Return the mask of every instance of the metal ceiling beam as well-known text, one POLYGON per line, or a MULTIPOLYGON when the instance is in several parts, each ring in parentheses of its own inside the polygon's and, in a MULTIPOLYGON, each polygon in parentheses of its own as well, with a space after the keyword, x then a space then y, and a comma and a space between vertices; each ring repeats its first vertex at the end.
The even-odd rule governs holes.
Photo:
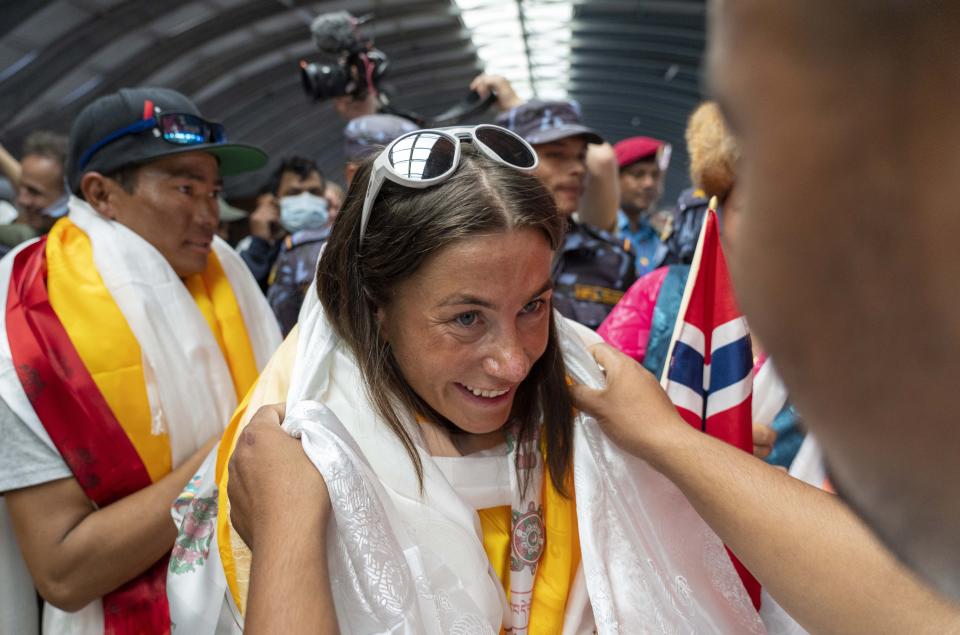
POLYGON ((10 113, 19 112, 30 104, 31 100, 49 86, 51 79, 63 77, 96 53, 99 49, 140 26, 186 3, 189 0, 166 0, 162 2, 140 2, 132 0, 110 10, 109 20, 96 15, 76 29, 43 48, 31 63, 14 75, 0 84, 0 112, 10 113))

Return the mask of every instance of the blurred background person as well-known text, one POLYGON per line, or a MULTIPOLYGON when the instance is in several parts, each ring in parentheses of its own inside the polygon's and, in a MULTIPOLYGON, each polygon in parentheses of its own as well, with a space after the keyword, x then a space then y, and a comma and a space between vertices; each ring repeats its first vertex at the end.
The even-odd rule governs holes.
POLYGON ((657 210, 663 191, 663 185, 671 154, 671 146, 662 141, 648 137, 638 136, 619 141, 614 146, 618 170, 620 197, 620 207, 617 220, 617 230, 620 236, 629 238, 636 255, 636 275, 641 276, 663 264, 667 251, 664 239, 672 232, 672 214, 657 210))
POLYGON ((237 250, 262 289, 266 293, 271 272, 282 248, 284 237, 301 230, 320 228, 328 222, 325 196, 325 180, 315 161, 306 157, 291 155, 281 159, 269 178, 257 200, 257 207, 249 217, 250 235, 238 243, 237 250))
POLYGON ((14 222, 0 227, 0 256, 24 240, 47 233, 56 221, 67 213, 68 194, 65 182, 65 165, 67 150, 67 137, 44 129, 30 134, 24 142, 22 156, 19 162, 7 153, 0 157, 0 166, 8 179, 16 188, 15 204, 18 214, 14 222))

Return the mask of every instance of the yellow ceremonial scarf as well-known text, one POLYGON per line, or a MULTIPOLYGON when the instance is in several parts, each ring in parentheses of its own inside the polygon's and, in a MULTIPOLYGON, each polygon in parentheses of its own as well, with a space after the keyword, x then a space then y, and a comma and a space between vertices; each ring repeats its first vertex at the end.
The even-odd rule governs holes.
MULTIPOLYGON (((295 326, 270 361, 257 383, 239 406, 225 433, 217 456, 216 475, 219 490, 217 539, 229 589, 236 604, 243 614, 249 586, 251 554, 236 535, 229 521, 229 501, 227 495, 228 472, 226 466, 234 450, 239 433, 261 405, 285 402, 293 368, 299 329, 295 326)), ((543 481, 543 507, 546 543, 538 568, 533 592, 529 635, 547 635, 561 632, 567 599, 580 563, 580 550, 575 502, 572 498, 563 498, 545 473, 543 481)), ((511 512, 509 505, 479 511, 485 552, 506 591, 509 595, 511 512)), ((573 495, 572 475, 564 486, 573 495)))
MULTIPOLYGON (((571 498, 565 498, 556 490, 550 477, 545 472, 542 488, 543 519, 546 532, 545 547, 537 569, 531 603, 531 611, 528 631, 529 635, 553 635, 562 631, 566 602, 580 563, 580 549, 575 501, 571 498)), ((483 533, 484 549, 509 598, 511 518, 511 507, 501 506, 478 511, 483 533)), ((572 476, 568 476, 564 487, 572 496, 573 490, 572 476)))
MULTIPOLYGON (((153 432, 140 348, 133 333, 103 282, 94 264, 92 246, 88 236, 67 218, 56 223, 49 234, 46 246, 48 299, 89 373, 144 463, 152 483, 172 471, 172 460, 168 434, 153 432)), ((239 307, 230 285, 216 256, 211 253, 205 272, 188 277, 184 282, 211 329, 228 365, 238 400, 257 378, 256 362, 239 307)))

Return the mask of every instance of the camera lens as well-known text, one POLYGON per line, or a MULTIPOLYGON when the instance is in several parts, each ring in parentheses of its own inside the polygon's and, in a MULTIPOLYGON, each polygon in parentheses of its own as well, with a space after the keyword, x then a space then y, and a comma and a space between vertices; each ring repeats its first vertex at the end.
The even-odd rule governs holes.
POLYGON ((315 100, 319 100, 341 96, 348 94, 349 74, 346 69, 338 65, 334 66, 300 61, 300 76, 303 89, 306 94, 315 100))

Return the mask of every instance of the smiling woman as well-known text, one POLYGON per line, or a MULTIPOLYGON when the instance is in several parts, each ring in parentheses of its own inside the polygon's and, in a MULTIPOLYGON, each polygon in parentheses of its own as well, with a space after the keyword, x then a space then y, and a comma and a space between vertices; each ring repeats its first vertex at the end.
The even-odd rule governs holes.
POLYGON ((171 562, 168 591, 173 619, 185 633, 213 633, 233 620, 249 632, 442 633, 609 633, 625 625, 656 625, 657 630, 722 633, 762 632, 762 626, 720 542, 677 491, 645 464, 621 454, 591 418, 573 409, 568 382, 599 386, 603 375, 583 344, 596 336, 551 311, 551 265, 565 226, 549 192, 532 173, 538 163, 532 148, 504 129, 484 127, 418 132, 400 138, 357 174, 318 266, 316 293, 308 295, 298 323, 236 415, 218 451, 177 504, 181 531, 171 562), (286 401, 285 435, 275 423, 249 422, 259 405, 286 401))
MULTIPOLYGON (((391 182, 384 184, 373 206, 361 246, 356 227, 343 221, 335 227, 318 270, 319 297, 334 328, 355 352, 373 404, 403 442, 420 474, 420 463, 394 402, 399 399, 403 410, 417 413, 428 425, 441 427, 454 437, 501 429, 511 414, 521 429, 520 437, 530 434, 543 413, 550 429, 546 433, 547 455, 556 459, 551 473, 560 490, 569 465, 572 405, 566 392, 563 367, 548 305, 552 256, 563 236, 563 225, 550 196, 532 175, 491 160, 477 152, 467 151, 455 173, 442 185, 417 192, 391 182), (507 390, 493 399, 482 394, 507 390)), ((366 184, 371 175, 365 169, 354 179, 366 184)), ((344 214, 360 202, 347 199, 344 214)))

